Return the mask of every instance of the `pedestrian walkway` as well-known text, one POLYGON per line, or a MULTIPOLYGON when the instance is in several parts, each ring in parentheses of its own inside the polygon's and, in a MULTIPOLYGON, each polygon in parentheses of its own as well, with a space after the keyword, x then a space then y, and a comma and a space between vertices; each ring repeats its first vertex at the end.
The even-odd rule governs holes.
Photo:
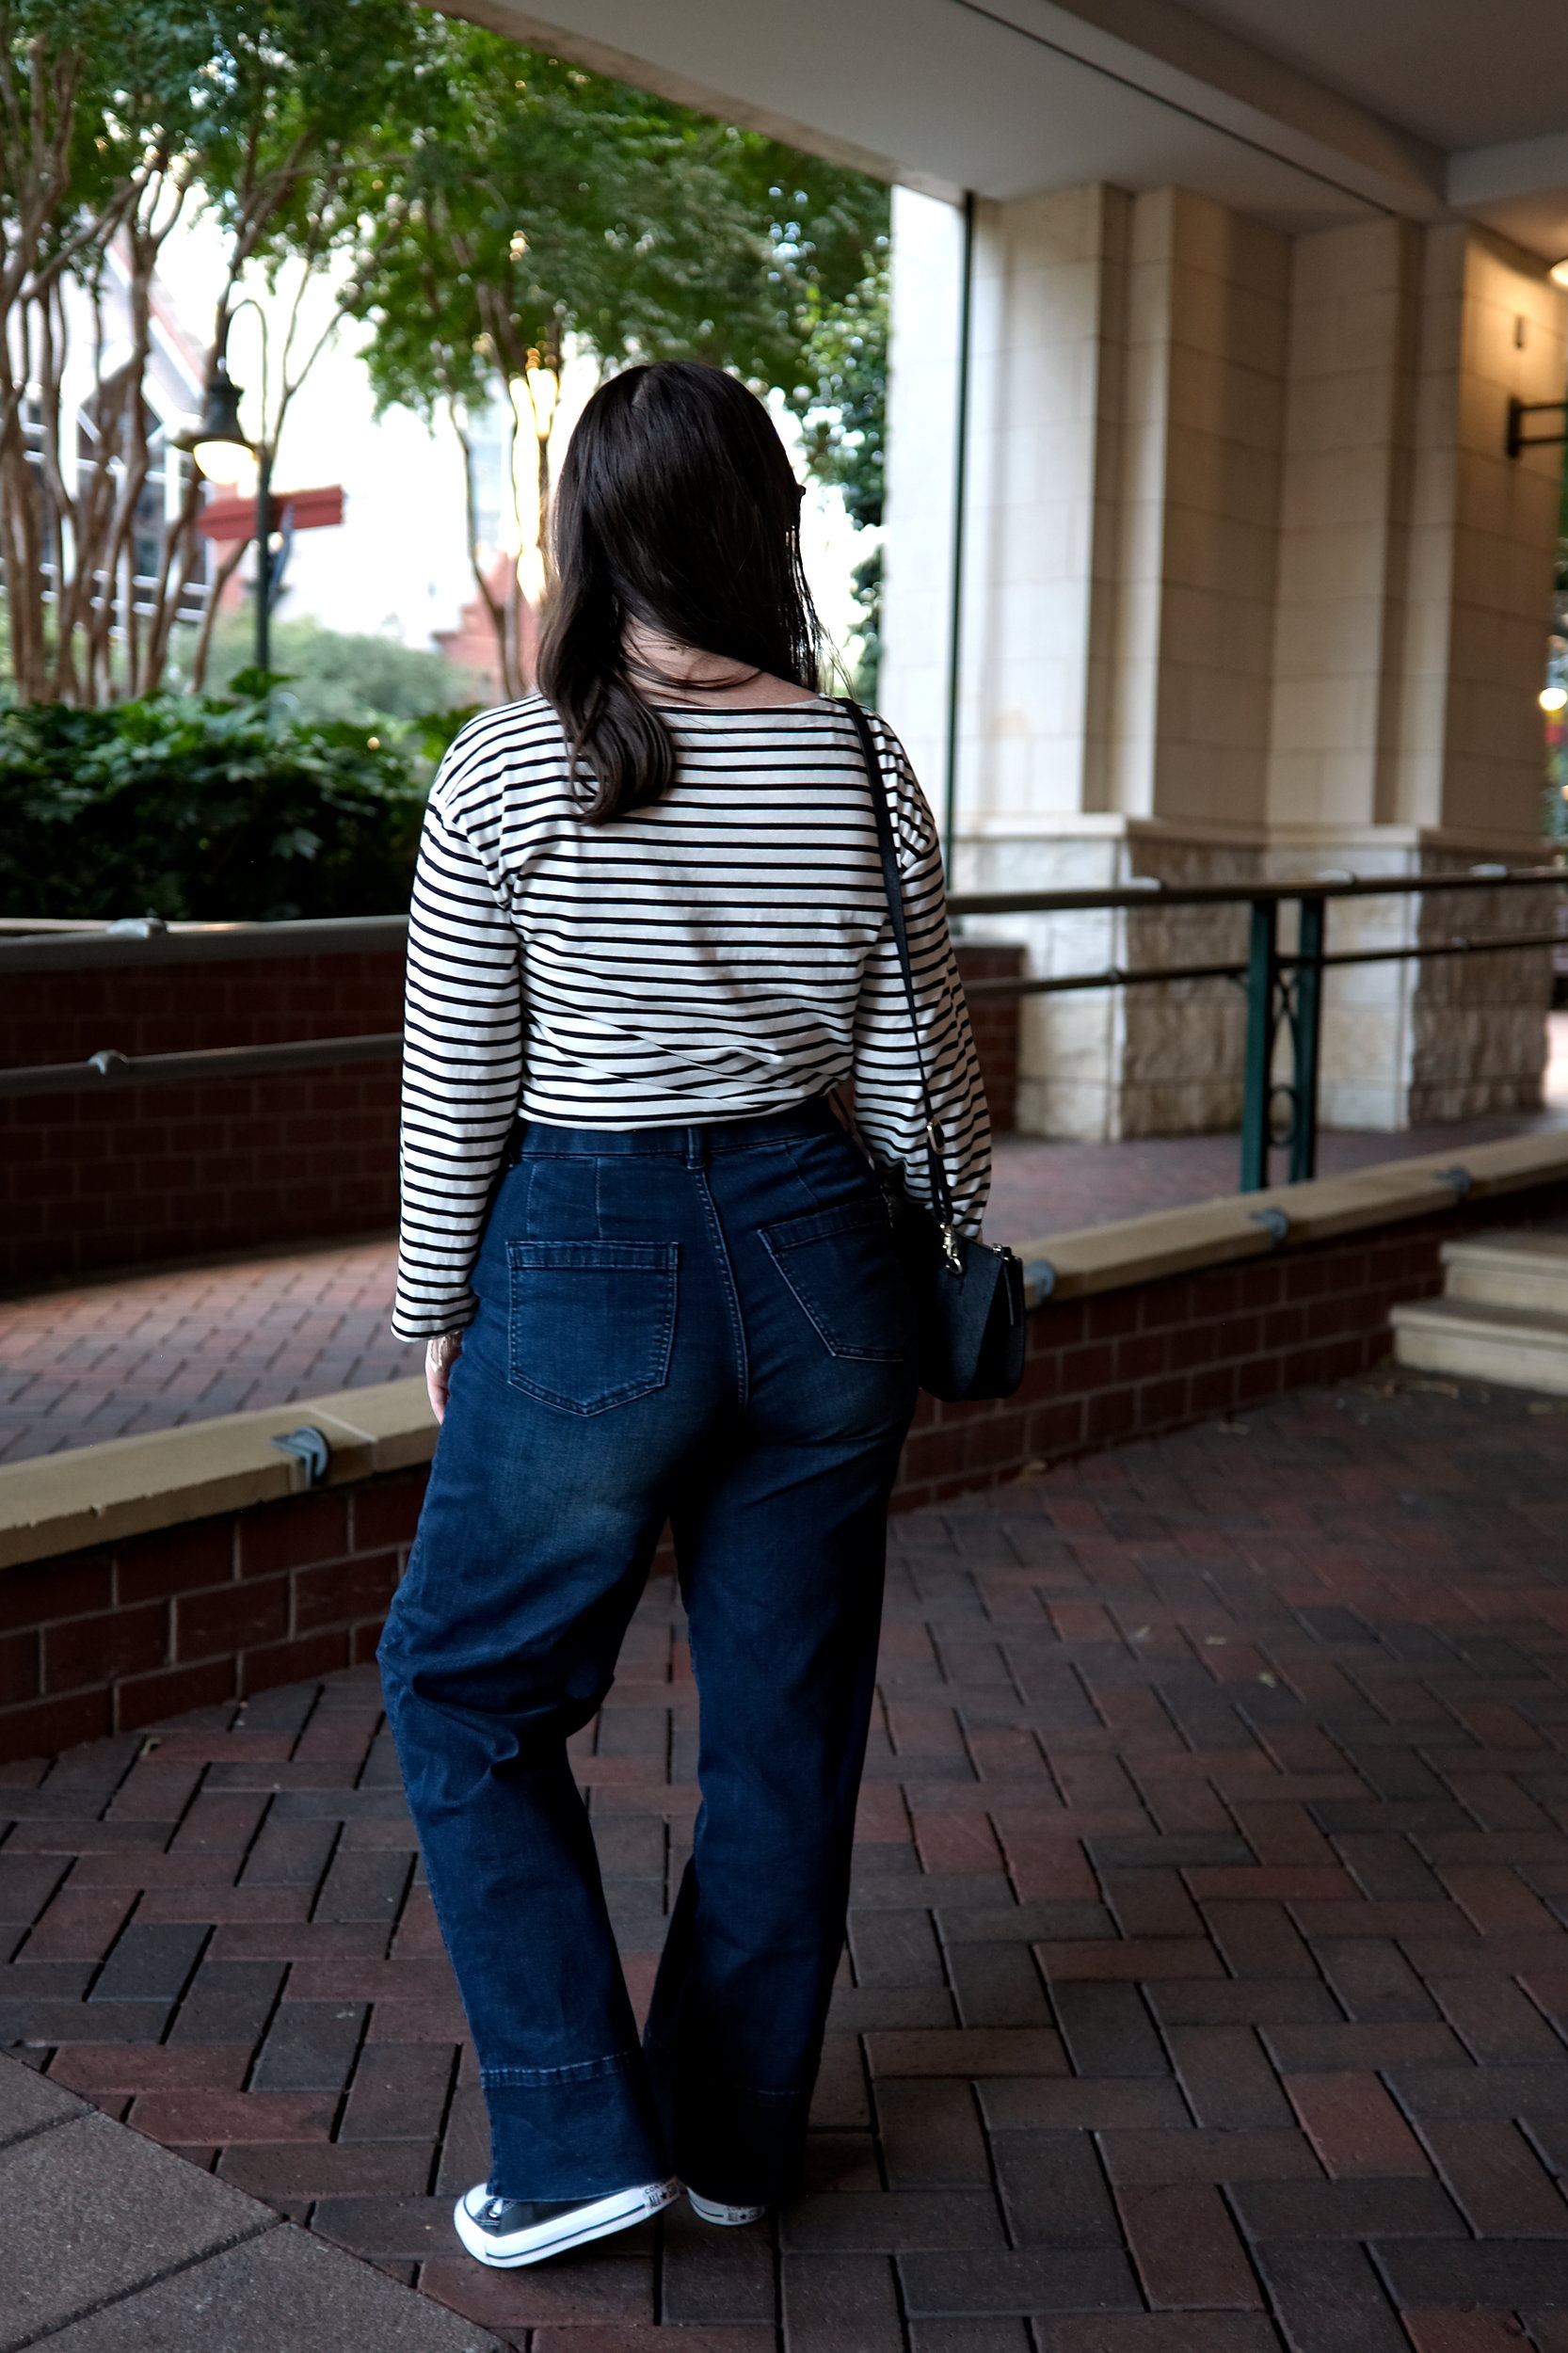
POLYGON ((267 2207, 96 2113, 88 2102, 0 2055, 0 2353, 42 2344, 56 2353, 496 2353, 497 2341, 321 2239, 284 2221, 267 2207))
MULTIPOLYGON (((401 1378, 418 1369, 419 1356, 389 1333, 394 1255, 389 1241, 379 1238, 222 1265, 143 1274, 0 1303, 0 1465, 88 1444, 401 1378)), ((1143 1139, 1100 1145, 1006 1138, 998 1144, 988 1232, 1018 1242, 1233 1193, 1239 1146, 1233 1136, 1143 1139)), ((1324 1134, 1320 1156, 1320 1174, 1336 1175, 1408 1154, 1452 1150, 1568 1122, 1568 1064, 1563 1061, 1564 1095, 1543 1112, 1386 1134, 1324 1134)))
MULTIPOLYGON (((635 2353, 663 2329, 690 2353, 1568 2353, 1568 1508, 1563 1407, 1387 1374, 1108 1454, 895 1523, 881 1691, 860 1823, 850 1949, 835 1997, 804 2196, 774 2226, 713 2233, 685 2213, 533 2272, 485 2274, 456 2249, 449 2203, 485 2169, 480 2099, 368 1670, 1 1772, 1 2044, 206 2170, 531 2353, 635 2353)), ((645 2001, 694 1810, 695 1708, 673 1591, 656 1581, 637 1616, 614 1696, 576 1746, 634 1993, 645 2001)))

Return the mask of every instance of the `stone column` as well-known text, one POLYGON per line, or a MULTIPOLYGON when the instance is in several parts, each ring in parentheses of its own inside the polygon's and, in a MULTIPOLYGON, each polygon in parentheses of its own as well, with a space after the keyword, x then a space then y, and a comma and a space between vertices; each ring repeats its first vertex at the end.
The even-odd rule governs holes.
MULTIPOLYGON (((1536 838, 1541 763, 1534 703, 1549 615, 1557 453, 1505 458, 1508 393, 1544 400, 1561 388, 1565 305, 1542 267, 1480 231, 1379 222, 1295 239, 1178 189, 1138 196, 1093 186, 981 207, 978 233, 955 887, 980 890, 1416 869, 1528 855, 1536 838)), ((896 208, 885 710, 939 786, 951 537, 957 223, 943 208, 901 195, 896 208)), ((1381 1125, 1528 1100, 1542 1064, 1541 961, 1511 957, 1364 969, 1331 982, 1324 1112, 1349 1124, 1381 1125)), ((1025 1132, 1106 1137, 1225 1126, 1239 1115, 1242 1004, 1232 983, 1026 1000, 1017 1110, 1025 1132)), ((1024 941, 1036 972, 1219 959, 1241 951, 1245 918, 1152 908, 1136 916, 1009 920, 978 930, 1024 941)), ((1492 907, 1382 900, 1332 919, 1342 945, 1507 923, 1495 892, 1492 907)))
MULTIPOLYGON (((1557 524, 1559 450, 1506 455, 1507 401, 1561 395, 1565 300, 1539 263, 1487 232, 1454 224, 1425 232, 1382 221, 1296 241, 1268 790, 1272 870, 1282 878, 1325 871, 1402 873, 1528 860, 1539 852, 1543 763, 1536 694, 1543 673, 1557 524)), ((1333 976, 1326 994, 1322 1111, 1330 1124, 1380 1128, 1527 1107, 1538 1100, 1549 974, 1544 951, 1498 956, 1352 968, 1333 976)), ((1331 917, 1331 945, 1383 947, 1551 925, 1550 898, 1478 891, 1365 902, 1331 917)))

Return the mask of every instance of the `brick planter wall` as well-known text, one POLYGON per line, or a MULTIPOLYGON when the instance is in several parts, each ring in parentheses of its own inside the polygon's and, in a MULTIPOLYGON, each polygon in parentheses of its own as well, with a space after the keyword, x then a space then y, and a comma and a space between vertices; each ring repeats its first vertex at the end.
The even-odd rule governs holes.
POLYGON ((371 1656, 413 1535, 425 1479, 422 1469, 391 1473, 358 1485, 262 1505, 0 1572, 0 1758, 46 1753, 114 1731, 131 1731, 166 1715, 357 1663, 371 1656))
MULTIPOLYGON (((1015 997, 970 999, 969 1014, 994 1135, 1012 1133, 1016 1124, 1019 1036, 1020 999, 1015 997)), ((1023 948, 960 944, 956 948, 959 969, 966 985, 975 981, 1018 977, 1024 971, 1025 954, 1023 948)))
MULTIPOLYGON (((397 1064, 385 1062, 149 1088, 100 1087, 69 1094, 0 1101, 0 1287, 386 1229, 396 1220, 397 1064)), ((394 951, 7 976, 0 984, 0 1067, 81 1061, 107 1047, 135 1056, 396 1031, 402 1024, 403 952, 394 951)), ((981 1002, 974 1016, 984 1080, 996 1131, 1011 1128, 1016 1082, 1017 1000, 981 1002)), ((962 948, 966 977, 999 976, 1020 968, 1021 950, 962 948)))
POLYGON ((1350 1378, 1388 1353, 1391 1308, 1442 1291, 1441 1244, 1466 1231, 1541 1221, 1568 1213, 1568 1185, 1557 1184, 1256 1258, 1045 1306, 1031 1318, 1029 1360, 1022 1387, 1011 1401, 951 1406, 923 1397, 904 1456, 895 1509, 918 1509, 961 1490, 1002 1483, 1048 1464, 1243 1408, 1290 1388, 1350 1378))
MULTIPOLYGON (((0 1101, 0 1285, 380 1229, 395 1218, 398 1065, 381 1063, 174 1085, 119 1087, 0 1101)), ((390 1032, 401 1027, 403 952, 398 951, 8 975, 0 984, 0 1066, 80 1061, 104 1047, 137 1055, 390 1032)))
MULTIPOLYGON (((38 1753, 368 1657, 413 1535, 424 1473, 402 1470, 357 1486, 283 1500, 0 1573, 0 1759, 38 1753)), ((941 1406, 924 1399, 907 1447, 894 1509, 916 1509, 963 1490, 999 1485, 1049 1463, 1255 1403, 1292 1386, 1351 1377, 1386 1353, 1391 1306, 1441 1289, 1441 1242, 1464 1231, 1568 1213, 1568 1184, 1560 1183, 1241 1263, 1156 1281, 1041 1309, 1032 1317, 1030 1369, 1018 1397, 995 1403, 941 1406)))

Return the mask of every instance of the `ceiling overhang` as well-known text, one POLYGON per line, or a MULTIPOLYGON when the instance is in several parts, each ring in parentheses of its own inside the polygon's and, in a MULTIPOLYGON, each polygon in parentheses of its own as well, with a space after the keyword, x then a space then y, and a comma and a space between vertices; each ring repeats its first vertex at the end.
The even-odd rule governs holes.
MULTIPOLYGON (((1448 153, 1175 0, 795 0, 789 11, 738 0, 448 0, 450 12, 886 179, 953 199, 968 188, 999 200, 1102 179, 1133 189, 1181 184, 1288 230, 1304 229, 1384 214, 1424 221, 1472 216, 1549 261, 1568 250, 1568 131, 1448 153)), ((1475 11, 1483 67, 1487 11, 1475 11)))

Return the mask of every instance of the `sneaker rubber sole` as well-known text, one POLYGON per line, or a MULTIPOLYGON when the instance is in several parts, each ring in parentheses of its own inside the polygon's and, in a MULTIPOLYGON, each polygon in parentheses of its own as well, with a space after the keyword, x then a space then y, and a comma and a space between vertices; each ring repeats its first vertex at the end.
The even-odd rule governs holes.
POLYGON ((680 2194, 680 2185, 672 2180, 644 2185, 595 2201, 509 2238, 499 2238, 480 2228, 472 2209, 485 2205, 488 2195, 487 2185, 478 2185, 456 2202, 454 2212, 455 2228, 465 2249, 485 2266, 496 2268, 521 2267, 623 2230, 671 2204, 680 2194))
POLYGON ((742 2206, 727 2204, 706 2199, 687 2185, 686 2194, 694 2212, 704 2221, 723 2227, 739 2227, 753 2223, 762 2218, 768 2210, 763 2206, 742 2206))

